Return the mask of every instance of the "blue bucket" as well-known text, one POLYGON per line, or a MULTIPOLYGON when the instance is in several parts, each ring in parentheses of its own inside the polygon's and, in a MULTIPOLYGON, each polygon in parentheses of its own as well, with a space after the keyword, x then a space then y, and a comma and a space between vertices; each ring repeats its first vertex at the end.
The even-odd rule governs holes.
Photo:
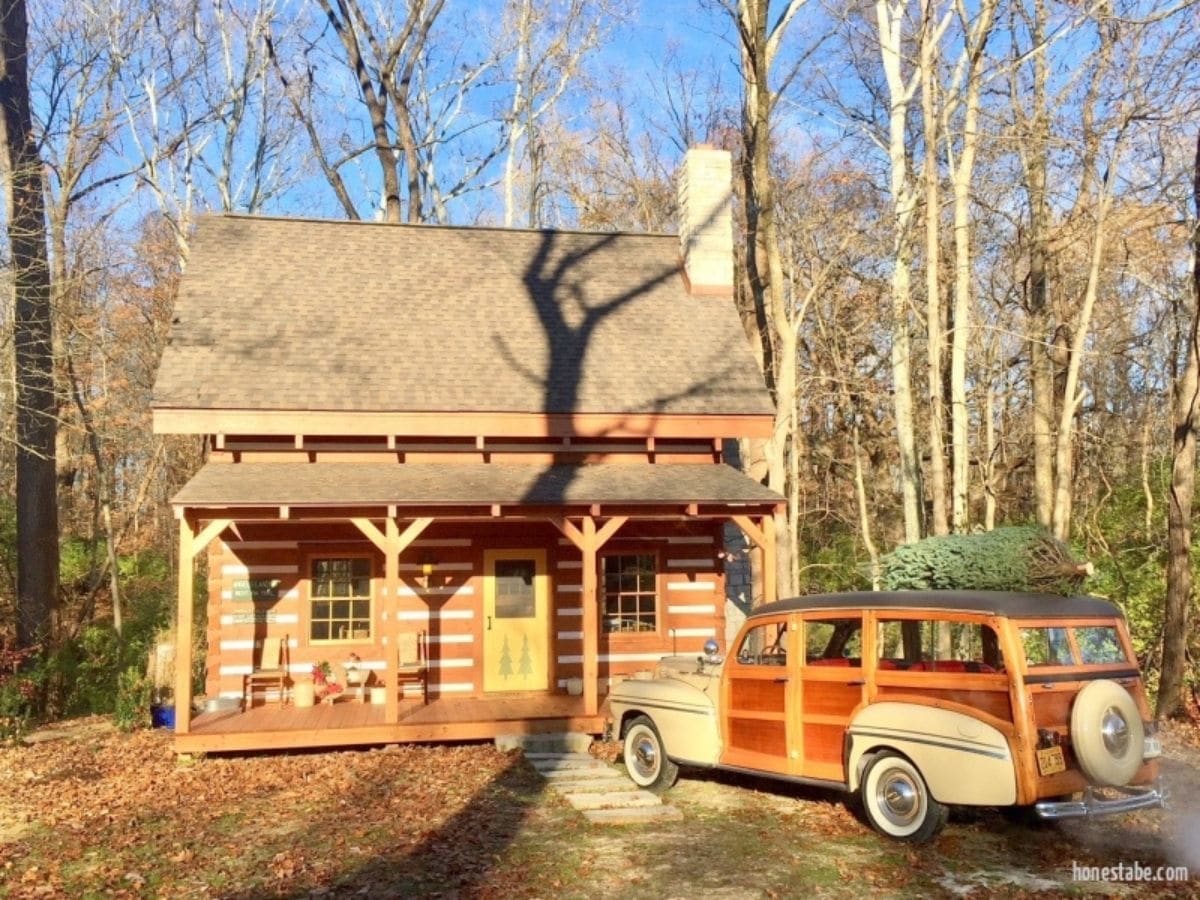
POLYGON ((175 706, 163 706, 153 705, 151 709, 152 726, 158 728, 167 728, 173 730, 175 726, 175 706))

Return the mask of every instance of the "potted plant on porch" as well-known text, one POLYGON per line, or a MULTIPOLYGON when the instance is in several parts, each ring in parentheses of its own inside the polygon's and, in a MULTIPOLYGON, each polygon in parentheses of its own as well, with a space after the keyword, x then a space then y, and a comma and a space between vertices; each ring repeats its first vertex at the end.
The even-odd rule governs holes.
POLYGON ((333 679, 332 668, 328 662, 324 660, 314 665, 312 672, 313 681, 317 698, 323 702, 333 703, 336 696, 342 693, 344 688, 333 679))

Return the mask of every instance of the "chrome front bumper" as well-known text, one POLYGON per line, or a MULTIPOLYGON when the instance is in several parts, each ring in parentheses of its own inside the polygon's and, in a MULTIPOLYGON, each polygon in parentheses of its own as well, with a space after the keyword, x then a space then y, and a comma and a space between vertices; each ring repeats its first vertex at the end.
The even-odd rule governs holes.
POLYGON ((1040 818, 1051 820, 1070 818, 1108 815, 1128 812, 1140 809, 1166 807, 1168 792, 1160 777, 1151 787, 1135 787, 1117 788, 1127 796, 1110 799, 1098 797, 1090 786, 1085 790, 1081 799, 1064 801, 1043 801, 1035 804, 1035 811, 1040 818))

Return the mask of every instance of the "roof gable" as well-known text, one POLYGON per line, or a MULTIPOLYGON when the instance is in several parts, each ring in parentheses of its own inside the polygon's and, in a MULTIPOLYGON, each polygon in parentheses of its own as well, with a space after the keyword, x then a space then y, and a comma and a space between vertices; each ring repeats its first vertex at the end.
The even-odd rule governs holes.
POLYGON ((646 413, 698 415, 770 415, 772 408, 731 298, 689 295, 680 275, 678 241, 672 236, 397 225, 212 215, 200 221, 178 299, 171 342, 165 350, 154 393, 154 406, 200 409, 399 411, 425 412, 646 413))

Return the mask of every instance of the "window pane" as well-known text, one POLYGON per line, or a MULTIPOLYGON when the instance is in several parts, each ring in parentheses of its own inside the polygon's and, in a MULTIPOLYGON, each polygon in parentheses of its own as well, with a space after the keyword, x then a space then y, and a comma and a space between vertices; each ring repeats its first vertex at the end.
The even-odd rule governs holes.
POLYGON ((370 581, 369 577, 356 577, 352 583, 352 596, 365 597, 370 595, 370 581))
POLYGON ((535 590, 536 562, 532 560, 498 560, 495 564, 494 574, 495 588, 495 614, 497 618, 533 618, 536 614, 536 594, 535 590))
POLYGON ((1029 666, 1046 666, 1071 665, 1072 659, 1066 629, 1058 627, 1039 627, 1020 629, 1025 655, 1029 666))
POLYGON ((328 619, 330 615, 330 603, 327 601, 315 601, 312 606, 312 618, 317 619, 328 619))
POLYGON ((369 618, 370 614, 370 600, 357 600, 352 602, 352 613, 354 618, 360 620, 365 620, 369 618))
POLYGON ((657 556, 653 554, 628 554, 602 557, 605 595, 604 620, 603 625, 605 632, 652 632, 657 628, 656 599, 657 556))
POLYGON ((314 640, 328 640, 330 635, 329 624, 327 621, 313 621, 311 627, 311 638, 314 640))
POLYGON ((1118 638, 1116 628, 1108 626, 1087 626, 1075 628, 1075 638, 1083 664, 1110 664, 1128 662, 1127 658, 1118 638))
POLYGON ((850 659, 853 666, 861 665, 861 641, 862 621, 860 617, 822 620, 804 620, 806 653, 805 658, 808 664, 823 660, 850 659))
POLYGON ((782 666, 786 664, 787 654, 787 640, 786 623, 771 623, 752 628, 747 634, 738 650, 737 657, 738 662, 744 665, 759 665, 782 666))

